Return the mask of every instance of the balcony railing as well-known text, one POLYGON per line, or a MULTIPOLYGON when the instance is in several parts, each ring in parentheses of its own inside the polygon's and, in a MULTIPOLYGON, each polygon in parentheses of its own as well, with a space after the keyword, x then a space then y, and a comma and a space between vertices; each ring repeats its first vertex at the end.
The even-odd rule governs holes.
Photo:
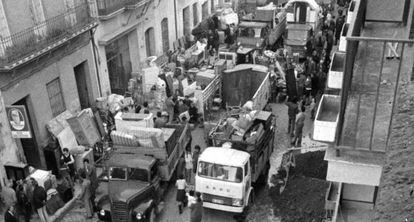
POLYGON ((82 4, 60 15, 48 19, 37 25, 6 37, 0 37, 0 67, 5 67, 9 64, 15 62, 42 50, 46 49, 50 46, 68 38, 73 37, 73 34, 91 25, 94 20, 90 15, 88 5, 82 4))
POLYGON ((99 16, 106 16, 119 10, 126 8, 128 8, 128 6, 134 6, 139 4, 140 3, 148 2, 148 0, 97 0, 97 4, 98 12, 99 16))

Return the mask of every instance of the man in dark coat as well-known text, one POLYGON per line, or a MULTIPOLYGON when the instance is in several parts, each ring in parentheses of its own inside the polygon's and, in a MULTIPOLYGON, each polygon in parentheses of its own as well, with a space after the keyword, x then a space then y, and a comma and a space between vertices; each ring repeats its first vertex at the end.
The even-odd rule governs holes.
POLYGON ((335 34, 335 44, 339 44, 338 43, 341 33, 342 29, 345 22, 345 18, 342 14, 342 10, 338 10, 338 18, 336 19, 335 34))
POLYGON ((33 201, 34 207, 36 210, 42 222, 46 222, 47 221, 46 216, 44 210, 44 208, 46 201, 47 196, 46 192, 44 188, 38 185, 37 181, 33 178, 31 178, 31 182, 32 182, 34 188, 33 193, 33 201))
POLYGON ((193 167, 193 173, 196 173, 197 172, 198 160, 200 155, 200 151, 201 149, 199 145, 197 145, 194 147, 194 151, 192 156, 193 160, 192 159, 193 167))
POLYGON ((288 115, 289 119, 288 130, 289 135, 293 136, 294 129, 296 120, 296 115, 298 112, 297 98, 289 98, 286 104, 288 107, 288 115))
POLYGON ((18 221, 14 208, 14 206, 10 206, 6 212, 5 211, 4 220, 6 222, 18 222, 18 221))

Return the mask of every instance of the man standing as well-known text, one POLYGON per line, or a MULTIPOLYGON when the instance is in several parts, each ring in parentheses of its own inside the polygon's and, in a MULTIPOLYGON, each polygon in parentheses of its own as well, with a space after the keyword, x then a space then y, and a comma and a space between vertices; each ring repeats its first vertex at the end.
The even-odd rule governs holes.
POLYGON ((296 117, 295 135, 295 136, 292 142, 292 145, 296 147, 301 147, 302 137, 302 133, 304 125, 305 117, 305 106, 301 106, 301 111, 296 117))
POLYGON ((288 133, 292 138, 293 136, 293 135, 295 124, 296 115, 298 112, 297 98, 295 97, 293 98, 289 98, 287 103, 286 104, 288 107, 288 115, 289 119, 288 128, 288 133))
POLYGON ((5 211, 4 217, 4 221, 7 222, 18 222, 18 220, 16 216, 14 206, 10 206, 6 212, 5 211))
POLYGON ((89 159, 84 159, 83 163, 84 165, 84 170, 87 178, 91 183, 90 189, 91 193, 91 200, 92 204, 94 203, 95 195, 97 187, 98 189, 99 184, 96 172, 96 168, 92 165, 90 164, 89 159))
POLYGON ((338 42, 341 35, 342 29, 345 22, 345 18, 342 14, 342 10, 338 10, 338 18, 336 19, 335 34, 335 44, 339 44, 339 42, 338 42))
POLYGON ((44 188, 38 185, 37 181, 33 178, 31 178, 31 181, 34 188, 33 193, 33 201, 34 207, 39 216, 41 221, 43 222, 47 222, 46 216, 44 211, 44 207, 46 202, 47 195, 46 192, 44 188))
POLYGON ((10 180, 3 189, 2 188, 1 194, 3 201, 7 208, 11 206, 13 206, 17 203, 17 199, 15 190, 12 188, 13 184, 10 180))
POLYGON ((197 170, 197 165, 200 153, 201 148, 200 147, 199 145, 195 145, 193 155, 192 154, 193 161, 192 159, 193 167, 193 173, 196 174, 197 170))
POLYGON ((171 95, 170 97, 168 97, 165 103, 166 105, 166 111, 168 112, 169 120, 168 118, 168 123, 172 123, 174 116, 174 111, 175 101, 174 103, 173 99, 171 95))

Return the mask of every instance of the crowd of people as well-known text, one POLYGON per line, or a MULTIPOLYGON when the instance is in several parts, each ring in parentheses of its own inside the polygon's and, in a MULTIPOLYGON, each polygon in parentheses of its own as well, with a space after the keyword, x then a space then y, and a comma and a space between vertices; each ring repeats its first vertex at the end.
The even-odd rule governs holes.
POLYGON ((42 222, 47 222, 49 217, 53 215, 67 203, 72 200, 75 194, 75 186, 78 185, 81 189, 77 199, 83 202, 86 210, 86 218, 93 218, 95 192, 98 187, 98 181, 95 168, 92 164, 90 164, 88 159, 84 159, 82 168, 77 172, 75 172, 73 156, 69 154, 68 149, 64 147, 61 159, 61 163, 63 167, 60 173, 55 176, 51 176, 40 185, 38 180, 34 178, 23 179, 16 181, 8 181, 5 187, 2 188, 1 195, 6 210, 4 217, 4 222, 13 222, 22 221, 29 222, 34 215, 37 215, 42 222))
POLYGON ((331 13, 334 8, 328 7, 324 7, 320 16, 322 25, 319 31, 312 35, 306 46, 306 60, 302 63, 296 63, 288 56, 284 57, 285 70, 294 69, 297 91, 297 95, 288 97, 286 103, 288 110, 288 133, 291 138, 291 145, 297 147, 301 147, 301 141, 304 124, 306 108, 310 110, 310 119, 314 121, 317 106, 326 88, 327 76, 331 60, 331 55, 333 47, 338 44, 342 29, 345 22, 345 17, 341 8, 337 12, 336 21, 331 13))

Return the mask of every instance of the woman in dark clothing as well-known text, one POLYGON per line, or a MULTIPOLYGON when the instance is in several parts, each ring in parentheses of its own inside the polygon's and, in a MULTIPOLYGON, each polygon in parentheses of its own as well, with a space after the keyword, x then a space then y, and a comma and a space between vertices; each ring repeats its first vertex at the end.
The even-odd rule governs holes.
POLYGON ((201 198, 201 194, 200 192, 196 192, 196 199, 195 203, 191 204, 189 208, 191 209, 190 222, 200 222, 202 221, 203 211, 203 202, 201 198))

